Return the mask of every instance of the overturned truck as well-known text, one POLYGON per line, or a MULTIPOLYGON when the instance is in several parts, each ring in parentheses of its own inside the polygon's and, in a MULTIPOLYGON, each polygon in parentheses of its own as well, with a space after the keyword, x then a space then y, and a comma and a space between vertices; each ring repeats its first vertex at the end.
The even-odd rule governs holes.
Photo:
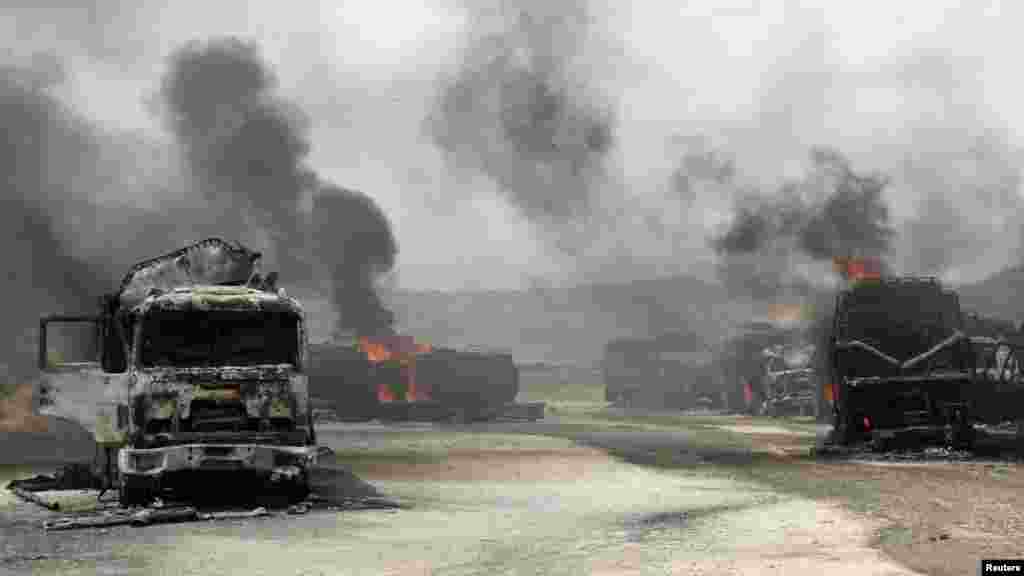
POLYGON ((276 273, 264 277, 258 272, 259 253, 214 237, 132 267, 116 292, 103 297, 97 314, 86 316, 48 316, 40 321, 39 364, 43 374, 38 395, 39 412, 77 421, 90 431, 101 448, 95 467, 107 487, 118 486, 122 504, 144 504, 170 489, 198 487, 207 494, 218 491, 204 484, 212 475, 229 475, 233 491, 242 477, 302 492, 308 467, 318 459, 304 367, 307 357, 303 310, 297 302, 275 286, 276 273), (87 325, 88 345, 58 329, 70 324, 87 325), (86 357, 69 358, 69 352, 88 350, 86 357))
POLYGON ((999 338, 968 335, 957 294, 943 287, 935 278, 880 278, 860 281, 838 294, 828 351, 835 438, 845 444, 868 441, 883 447, 898 439, 934 440, 965 448, 973 445, 976 423, 994 424, 1020 419, 1021 379, 1015 360, 1017 345, 999 338))

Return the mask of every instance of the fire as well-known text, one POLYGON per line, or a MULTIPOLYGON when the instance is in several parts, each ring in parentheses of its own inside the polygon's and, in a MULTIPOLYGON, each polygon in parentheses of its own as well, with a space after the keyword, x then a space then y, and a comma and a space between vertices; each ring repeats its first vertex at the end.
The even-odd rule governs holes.
POLYGON ((850 282, 855 282, 863 280, 880 279, 883 274, 884 265, 880 260, 872 258, 834 258, 834 267, 837 273, 844 279, 850 282))
POLYGON ((381 337, 360 337, 358 346, 366 355, 369 361, 375 364, 389 363, 399 369, 398 382, 377 382, 377 397, 380 402, 393 402, 400 399, 395 389, 404 389, 404 400, 410 402, 430 400, 430 391, 417 385, 415 374, 416 355, 429 353, 433 348, 425 343, 418 343, 411 336, 396 335, 381 337))

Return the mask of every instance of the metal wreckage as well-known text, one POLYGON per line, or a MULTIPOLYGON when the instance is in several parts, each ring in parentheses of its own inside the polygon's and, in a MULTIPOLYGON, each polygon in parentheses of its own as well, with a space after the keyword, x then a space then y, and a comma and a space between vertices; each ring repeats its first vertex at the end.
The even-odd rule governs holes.
MULTIPOLYGON (((67 465, 56 474, 12 482, 8 487, 23 498, 53 508, 34 494, 49 490, 88 489, 117 490, 121 507, 155 506, 167 498, 188 501, 226 501, 243 494, 271 494, 293 504, 316 496, 314 487, 325 493, 337 492, 336 486, 317 483, 332 466, 324 461, 331 450, 317 446, 311 380, 322 403, 351 419, 437 419, 439 415, 476 419, 501 415, 536 419, 543 416, 543 404, 512 404, 518 391, 518 371, 510 356, 410 346, 409 337, 361 338, 357 346, 308 346, 303 307, 276 285, 277 273, 261 274, 259 252, 213 237, 131 267, 116 292, 102 296, 97 315, 50 315, 40 319, 38 363, 42 374, 35 392, 35 408, 40 414, 76 421, 92 435, 98 448, 93 463, 67 465)), ((361 505, 393 507, 362 482, 361 505)), ((128 523, 127 518, 73 522, 74 526, 128 523)), ((329 494, 348 508, 358 505, 343 495, 329 494)), ((175 518, 186 519, 179 508, 164 511, 175 518)))
POLYGON ((808 415, 815 413, 815 346, 807 343, 802 330, 782 328, 769 322, 756 321, 742 326, 739 334, 722 343, 707 343, 698 334, 678 332, 647 339, 617 339, 606 344, 602 365, 607 401, 630 407, 682 409, 715 409, 776 416, 795 414, 808 415))
POLYGON ((343 421, 366 421, 376 419, 386 421, 444 421, 537 420, 543 418, 545 406, 542 402, 515 402, 519 391, 519 370, 511 355, 478 350, 460 350, 433 347, 417 342, 411 336, 387 335, 358 338, 351 342, 330 342, 311 346, 308 370, 312 395, 329 415, 343 421))
POLYGON ((962 312, 958 295, 933 278, 879 276, 858 280, 837 295, 828 348, 828 383, 826 392, 833 404, 834 440, 841 445, 868 442, 882 450, 904 439, 938 442, 969 450, 975 444, 977 425, 995 426, 1016 421, 1019 435, 1021 428, 1024 386, 1019 359, 1022 348, 1021 333, 1010 324, 962 312))
POLYGON ((307 472, 322 452, 317 447, 304 365, 308 351, 301 305, 276 286, 276 273, 262 276, 259 271, 260 253, 213 237, 132 267, 116 292, 102 297, 99 314, 88 316, 47 316, 40 320, 39 363, 43 375, 38 393, 39 413, 74 420, 90 431, 100 449, 93 471, 107 488, 117 487, 122 505, 143 505, 161 496, 168 489, 187 490, 213 474, 252 478, 301 494, 306 488, 307 472), (93 339, 84 346, 61 330, 69 324, 87 324, 93 339), (84 362, 63 360, 84 349, 90 352, 84 362))
POLYGON ((712 348, 695 335, 685 338, 622 339, 610 342, 605 349, 604 370, 607 400, 627 406, 678 409, 708 407, 754 415, 812 415, 833 424, 832 443, 840 445, 868 445, 881 451, 903 445, 941 444, 965 450, 974 447, 977 431, 1016 423, 1017 435, 1024 437, 1024 379, 1021 362, 1024 349, 1024 327, 962 311, 957 293, 933 278, 897 277, 865 265, 865 273, 844 275, 847 284, 834 298, 832 311, 803 327, 786 329, 770 322, 750 322, 716 349, 711 358, 701 352, 712 348))

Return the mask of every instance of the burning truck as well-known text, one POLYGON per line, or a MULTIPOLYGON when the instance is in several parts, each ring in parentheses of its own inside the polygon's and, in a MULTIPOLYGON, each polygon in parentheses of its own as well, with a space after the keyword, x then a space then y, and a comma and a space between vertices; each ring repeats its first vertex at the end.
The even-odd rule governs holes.
POLYGON ((1021 420, 1024 385, 1018 360, 1021 344, 1003 333, 1013 326, 964 314, 961 310, 958 295, 933 278, 898 277, 880 274, 852 276, 849 286, 837 295, 828 352, 835 437, 841 444, 868 440, 881 447, 901 438, 929 439, 967 448, 974 443, 976 424, 996 425, 1021 420))
POLYGON ((276 273, 263 277, 259 271, 260 253, 214 237, 133 266, 115 292, 103 297, 97 314, 86 316, 49 316, 40 320, 39 363, 43 376, 37 393, 40 413, 75 420, 91 432, 101 449, 94 468, 107 487, 118 486, 122 505, 140 505, 160 496, 165 490, 194 487, 216 474, 257 479, 264 486, 278 486, 301 493, 306 487, 307 471, 317 460, 316 436, 309 403, 305 366, 307 359, 304 313, 299 303, 276 287, 276 273), (68 325, 86 325, 84 338, 67 338, 68 325), (85 358, 73 353, 86 351, 85 358))
POLYGON ((543 416, 543 404, 515 404, 519 389, 519 371, 511 355, 479 351, 436 348, 404 335, 390 334, 385 336, 360 337, 345 343, 335 342, 311 346, 310 377, 311 394, 331 405, 338 418, 349 421, 388 420, 485 420, 508 417, 536 420, 543 416))

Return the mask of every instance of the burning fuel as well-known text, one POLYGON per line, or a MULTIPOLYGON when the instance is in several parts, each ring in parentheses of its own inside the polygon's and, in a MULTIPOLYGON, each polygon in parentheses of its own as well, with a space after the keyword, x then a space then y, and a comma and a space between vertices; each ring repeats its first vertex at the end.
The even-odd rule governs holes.
POLYGON ((428 344, 416 342, 413 337, 401 335, 378 337, 359 337, 359 348, 377 369, 375 375, 378 380, 376 384, 377 400, 381 402, 405 401, 409 402, 426 401, 431 399, 431 392, 428 386, 424 386, 416 380, 416 355, 429 353, 432 349, 428 344))

